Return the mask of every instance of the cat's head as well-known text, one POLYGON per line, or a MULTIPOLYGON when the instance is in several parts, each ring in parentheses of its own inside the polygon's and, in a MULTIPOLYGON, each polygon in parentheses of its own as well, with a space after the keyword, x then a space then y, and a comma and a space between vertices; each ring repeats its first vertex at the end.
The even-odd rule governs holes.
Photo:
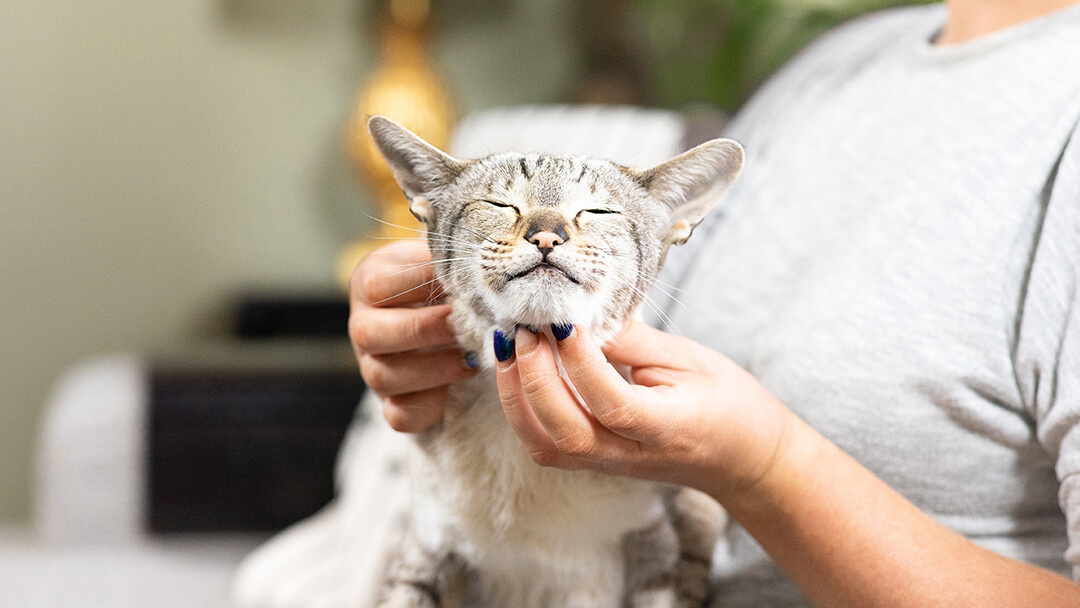
POLYGON ((595 329, 617 329, 641 303, 657 274, 670 245, 683 243, 736 177, 744 161, 741 145, 725 138, 709 141, 660 165, 640 171, 606 161, 575 156, 506 153, 475 160, 461 160, 448 156, 387 117, 375 116, 368 120, 369 131, 409 201, 412 213, 426 225, 437 274, 446 291, 468 305, 478 317, 504 330, 518 324, 542 327, 552 323, 577 323, 595 329))

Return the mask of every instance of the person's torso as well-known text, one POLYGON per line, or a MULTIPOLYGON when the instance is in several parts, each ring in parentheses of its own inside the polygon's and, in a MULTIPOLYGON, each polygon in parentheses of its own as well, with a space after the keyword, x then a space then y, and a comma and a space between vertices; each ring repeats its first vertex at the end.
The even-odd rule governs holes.
MULTIPOLYGON (((1022 402, 1011 360, 1018 308, 1053 168, 1080 114, 1080 75, 1060 75, 1066 62, 1054 53, 1053 29, 1040 41, 1032 34, 949 49, 932 49, 925 42, 942 16, 936 8, 895 12, 862 25, 788 71, 734 126, 730 134, 748 147, 746 170, 729 194, 724 215, 702 227, 707 241, 674 264, 681 304, 668 304, 669 328, 725 353, 747 369, 790 409, 931 516, 989 548, 1064 572, 1065 520, 1058 505, 1054 462, 1036 440, 1034 421, 1022 402)), ((758 605, 739 586, 786 585, 753 541, 737 528, 718 553, 718 577, 732 579, 730 605, 758 605)), ((769 601, 796 601, 786 588, 769 601)), ((1071 33, 1080 33, 1074 9, 1071 33)))

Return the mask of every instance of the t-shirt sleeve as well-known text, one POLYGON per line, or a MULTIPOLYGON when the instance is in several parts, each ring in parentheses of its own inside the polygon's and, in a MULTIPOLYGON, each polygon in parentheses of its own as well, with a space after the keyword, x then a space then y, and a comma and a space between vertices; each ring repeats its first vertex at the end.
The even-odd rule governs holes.
POLYGON ((1067 520, 1069 543, 1065 558, 1073 567, 1073 579, 1080 581, 1080 133, 1074 132, 1063 153, 1047 192, 1045 212, 1031 265, 1021 314, 1014 361, 1017 378, 1027 409, 1034 418, 1039 441, 1056 462, 1056 473, 1060 484, 1059 501, 1067 520))

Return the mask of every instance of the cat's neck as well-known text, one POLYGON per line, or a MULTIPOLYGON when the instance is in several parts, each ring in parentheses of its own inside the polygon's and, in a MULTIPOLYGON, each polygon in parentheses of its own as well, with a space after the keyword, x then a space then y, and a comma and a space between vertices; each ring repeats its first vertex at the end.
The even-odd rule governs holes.
MULTIPOLYGON (((514 332, 518 324, 513 319, 498 319, 489 311, 479 310, 462 299, 451 297, 450 302, 453 308, 452 321, 459 344, 464 351, 483 367, 494 367, 493 341, 495 331, 501 331, 508 334, 514 332)), ((605 318, 595 322, 583 321, 574 325, 586 329, 596 343, 602 346, 623 331, 630 319, 615 319, 605 318)), ((550 326, 538 327, 529 327, 538 333, 551 334, 550 326)), ((638 320, 640 316, 636 310, 630 317, 638 320)))

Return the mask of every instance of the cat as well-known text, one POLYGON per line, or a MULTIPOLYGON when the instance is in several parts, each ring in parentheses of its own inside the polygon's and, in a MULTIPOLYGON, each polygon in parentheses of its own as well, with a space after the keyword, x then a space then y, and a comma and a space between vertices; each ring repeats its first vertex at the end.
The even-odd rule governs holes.
POLYGON ((548 333, 574 325, 587 328, 601 345, 611 339, 636 315, 671 246, 683 243, 740 172, 743 158, 742 146, 728 139, 712 140, 651 169, 636 170, 599 159, 562 155, 501 153, 476 160, 459 160, 441 151, 387 117, 372 116, 367 130, 409 201, 411 211, 426 227, 436 276, 452 305, 451 319, 461 346, 481 369, 477 376, 452 384, 444 421, 418 436, 409 466, 413 490, 412 520, 380 592, 379 608, 440 608, 460 603, 487 608, 699 608, 706 597, 712 549, 725 519, 713 499, 689 489, 589 472, 544 468, 534 462, 515 435, 501 410, 495 381, 493 341, 496 331, 511 337, 519 325, 548 333))

